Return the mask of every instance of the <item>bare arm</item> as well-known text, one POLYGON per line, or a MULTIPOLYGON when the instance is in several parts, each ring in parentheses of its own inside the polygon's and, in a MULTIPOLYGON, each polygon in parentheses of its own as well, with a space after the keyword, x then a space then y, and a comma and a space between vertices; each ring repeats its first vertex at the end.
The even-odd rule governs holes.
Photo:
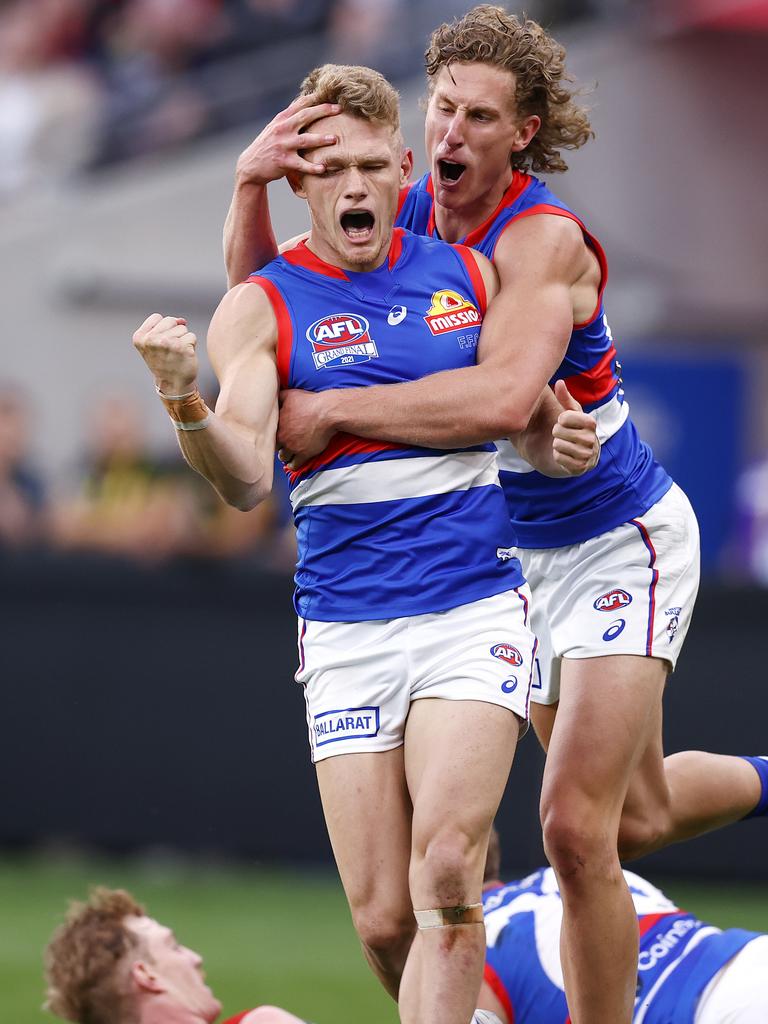
POLYGON ((339 111, 335 104, 315 104, 311 95, 296 100, 274 118, 240 156, 237 163, 234 190, 224 229, 224 254, 229 288, 233 287, 272 260, 278 251, 270 216, 267 192, 268 182, 284 177, 289 172, 317 174, 324 170, 322 164, 304 159, 301 152, 332 144, 336 136, 307 132, 303 130, 314 121, 339 111))
POLYGON ((221 386, 215 412, 206 409, 196 396, 197 380, 196 340, 182 321, 154 314, 136 332, 133 342, 152 372, 161 396, 192 396, 181 400, 181 412, 173 412, 172 418, 192 421, 176 432, 183 455, 190 466, 206 478, 227 503, 243 510, 251 509, 271 493, 277 413, 278 378, 275 357, 277 329, 271 305, 259 287, 244 284, 226 294, 213 317, 208 336, 209 355, 221 386))
MULTIPOLYGON (((476 366, 438 373, 413 382, 356 389, 329 390, 310 397, 286 395, 278 436, 280 443, 290 451, 307 453, 306 443, 311 435, 318 438, 342 431, 381 440, 433 447, 465 446, 517 434, 526 428, 547 383, 564 356, 573 326, 571 287, 584 271, 587 256, 579 226, 563 218, 543 215, 522 220, 506 232, 497 248, 496 265, 500 282, 498 293, 489 304, 481 333, 476 366), (307 407, 301 411, 301 424, 293 430, 299 403, 307 407)), ((475 253, 485 277, 489 261, 475 253)))

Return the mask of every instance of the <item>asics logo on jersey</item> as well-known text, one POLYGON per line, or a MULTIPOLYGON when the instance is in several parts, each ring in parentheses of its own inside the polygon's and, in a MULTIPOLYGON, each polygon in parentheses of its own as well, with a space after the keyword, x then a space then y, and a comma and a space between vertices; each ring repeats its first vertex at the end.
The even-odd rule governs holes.
POLYGON ((521 654, 517 648, 509 644, 503 643, 499 643, 490 648, 491 655, 511 665, 518 667, 523 664, 523 659, 521 654))
POLYGON ((400 305, 392 307, 387 317, 387 321, 390 326, 396 326, 402 322, 407 315, 407 307, 400 305))
POLYGON ((617 588, 602 595, 595 599, 593 606, 596 610, 603 612, 612 612, 628 605, 632 602, 632 597, 629 593, 622 589, 617 588))
POLYGON ((503 562, 510 560, 515 557, 515 548, 508 548, 500 547, 496 549, 496 558, 503 562))
POLYGON ((313 359, 316 369, 322 369, 363 363, 379 356, 375 343, 369 334, 370 326, 368 320, 359 315, 342 313, 328 315, 314 322, 306 331, 306 336, 313 348, 313 359))
POLYGON ((433 293, 430 307, 425 315, 424 319, 432 334, 436 336, 448 332, 475 325, 479 327, 481 318, 476 306, 456 291, 445 289, 433 293))

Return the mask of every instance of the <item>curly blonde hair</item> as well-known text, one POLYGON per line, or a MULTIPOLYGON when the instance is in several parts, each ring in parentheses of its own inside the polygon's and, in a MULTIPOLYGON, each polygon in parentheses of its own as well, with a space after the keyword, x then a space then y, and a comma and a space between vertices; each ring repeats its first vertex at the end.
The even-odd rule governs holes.
POLYGON ((511 163, 514 168, 539 172, 562 172, 568 168, 560 153, 561 149, 578 149, 594 136, 586 109, 575 102, 572 81, 565 68, 565 49, 536 22, 523 16, 521 20, 498 5, 483 4, 475 7, 459 19, 440 25, 433 33, 424 57, 430 93, 440 69, 455 62, 482 63, 508 71, 515 76, 515 107, 521 118, 538 115, 542 125, 525 150, 511 154, 511 163))
POLYGON ((45 973, 47 985, 46 1008, 59 1017, 82 1024, 132 1024, 137 1018, 128 984, 129 954, 140 950, 140 941, 125 924, 126 917, 144 915, 144 909, 125 890, 112 890, 100 887, 94 889, 85 903, 76 902, 71 904, 64 922, 54 933, 45 951, 45 973))
POLYGON ((400 131, 400 115, 399 94, 389 82, 378 72, 368 67, 326 64, 311 71, 304 80, 300 88, 300 96, 314 95, 316 103, 338 103, 343 113, 348 113, 368 121, 380 122, 390 126, 395 133, 400 131))

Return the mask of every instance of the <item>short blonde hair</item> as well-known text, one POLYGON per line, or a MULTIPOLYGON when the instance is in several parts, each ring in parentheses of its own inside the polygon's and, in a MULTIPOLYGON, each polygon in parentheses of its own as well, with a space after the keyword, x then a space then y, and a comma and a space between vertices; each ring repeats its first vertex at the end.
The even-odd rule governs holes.
POLYGON ((454 62, 480 63, 508 71, 515 76, 515 106, 521 117, 538 115, 542 125, 524 151, 511 153, 511 165, 517 169, 559 173, 568 169, 560 150, 579 148, 594 136, 587 110, 576 102, 565 66, 565 49, 536 22, 524 17, 520 19, 498 6, 483 4, 472 9, 461 18, 441 25, 433 33, 424 57, 430 91, 440 70, 454 62))
POLYGON ((368 121, 377 122, 387 125, 396 133, 400 130, 400 100, 398 92, 379 72, 364 66, 325 64, 311 71, 304 80, 300 88, 300 96, 313 95, 318 103, 336 103, 341 107, 341 111, 368 121))
POLYGON ((46 1008, 59 1017, 82 1024, 133 1024, 137 1017, 127 980, 129 954, 140 950, 140 939, 124 924, 127 917, 144 915, 144 909, 125 890, 112 890, 100 887, 94 889, 85 903, 71 903, 64 922, 54 933, 45 951, 45 971, 47 986, 46 1008))

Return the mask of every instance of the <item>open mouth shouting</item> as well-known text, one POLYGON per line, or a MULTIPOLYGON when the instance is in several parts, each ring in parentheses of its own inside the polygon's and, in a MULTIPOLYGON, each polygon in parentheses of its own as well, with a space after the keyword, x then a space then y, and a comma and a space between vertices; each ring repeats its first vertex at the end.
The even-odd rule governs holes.
POLYGON ((449 188, 458 182, 466 169, 466 165, 458 162, 446 159, 439 159, 437 163, 439 182, 441 185, 449 188))
POLYGON ((341 216, 340 221, 343 232, 350 241, 357 244, 363 244, 371 240, 374 231, 375 217, 369 210, 354 209, 344 212, 341 216))

